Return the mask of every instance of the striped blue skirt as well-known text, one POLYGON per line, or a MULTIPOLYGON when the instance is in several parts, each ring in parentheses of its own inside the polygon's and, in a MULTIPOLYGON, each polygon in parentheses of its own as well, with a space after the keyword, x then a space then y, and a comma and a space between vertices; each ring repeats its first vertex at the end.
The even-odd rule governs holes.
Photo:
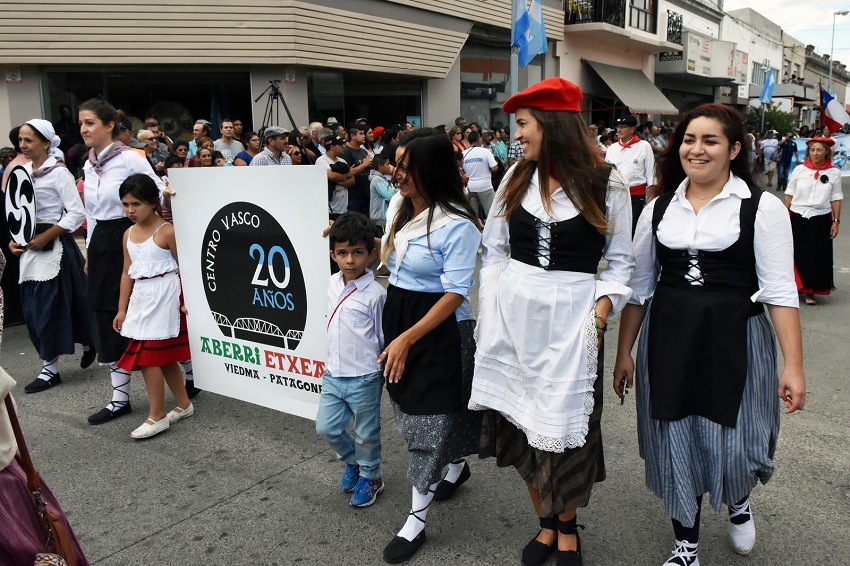
POLYGON ((647 355, 650 308, 647 309, 639 342, 635 385, 637 408, 639 449, 645 465, 647 487, 663 501, 670 517, 689 527, 693 525, 697 509, 695 498, 708 492, 714 512, 720 512, 722 504, 736 503, 748 495, 759 481, 766 484, 774 470, 773 458, 778 436, 782 404, 777 394, 778 384, 776 341, 773 329, 765 314, 749 318, 747 329, 747 378, 735 428, 724 427, 701 416, 690 416, 677 421, 659 421, 651 418, 647 355))

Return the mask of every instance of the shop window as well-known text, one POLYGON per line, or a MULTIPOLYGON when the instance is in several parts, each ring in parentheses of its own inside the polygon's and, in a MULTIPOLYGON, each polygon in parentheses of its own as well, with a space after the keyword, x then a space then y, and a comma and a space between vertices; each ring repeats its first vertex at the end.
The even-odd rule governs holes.
POLYGON ((655 34, 656 30, 657 11, 656 0, 631 0, 630 13, 630 27, 650 33, 655 34))

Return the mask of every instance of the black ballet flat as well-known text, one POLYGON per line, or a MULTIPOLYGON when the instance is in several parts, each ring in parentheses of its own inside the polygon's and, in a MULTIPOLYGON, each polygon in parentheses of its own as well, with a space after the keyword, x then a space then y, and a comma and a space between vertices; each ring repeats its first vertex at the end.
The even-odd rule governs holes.
MULTIPOLYGON (((540 566, 545 563, 557 546, 557 536, 552 547, 536 540, 536 535, 524 548, 522 554, 522 564, 525 566, 540 566)), ((557 521, 555 517, 539 517, 539 524, 541 529, 556 530, 557 526, 557 521)))
POLYGON ((88 417, 89 424, 94 425, 103 424, 121 416, 127 415, 131 413, 132 409, 129 401, 114 411, 107 408, 102 409, 96 413, 88 417))
POLYGON ((50 377, 49 380, 44 380, 39 377, 25 387, 25 392, 29 394, 44 391, 62 383, 61 377, 59 373, 54 373, 42 368, 42 372, 50 377))
POLYGON ((471 475, 471 471, 469 467, 468 462, 464 461, 464 466, 459 477, 454 483, 447 481, 444 479, 440 481, 435 491, 433 499, 437 501, 444 501, 450 499, 458 488, 469 479, 471 475))
POLYGON ((395 564, 405 562, 411 558, 426 541, 427 537, 423 530, 412 542, 402 537, 396 535, 385 548, 383 552, 383 557, 384 561, 391 564, 395 564))
POLYGON ((568 551, 557 550, 557 557, 556 566, 582 566, 582 561, 581 540, 578 532, 578 528, 584 529, 584 525, 577 525, 576 517, 566 522, 557 521, 557 529, 560 534, 570 535, 575 534, 577 538, 577 549, 568 551))
POLYGON ((89 350, 83 352, 80 363, 80 366, 83 370, 89 367, 96 361, 97 352, 94 347, 90 347, 89 350))

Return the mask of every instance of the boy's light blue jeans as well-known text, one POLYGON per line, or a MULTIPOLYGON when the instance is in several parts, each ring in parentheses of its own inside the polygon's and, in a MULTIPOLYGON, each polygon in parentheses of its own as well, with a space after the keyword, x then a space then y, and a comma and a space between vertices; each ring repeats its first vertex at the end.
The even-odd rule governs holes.
POLYGON ((326 370, 324 376, 319 408, 316 419, 316 433, 328 442, 335 451, 339 459, 347 464, 355 464, 360 466, 360 476, 369 479, 375 479, 383 476, 380 468, 381 454, 380 425, 380 408, 383 385, 383 377, 380 372, 356 377, 334 377, 326 370), (354 437, 347 431, 350 418, 354 416, 354 437))

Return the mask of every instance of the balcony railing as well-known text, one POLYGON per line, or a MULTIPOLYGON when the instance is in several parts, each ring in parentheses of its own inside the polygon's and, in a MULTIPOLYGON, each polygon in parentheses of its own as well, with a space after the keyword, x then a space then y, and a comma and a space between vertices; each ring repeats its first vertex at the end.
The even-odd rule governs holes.
POLYGON ((565 24, 596 23, 607 23, 621 28, 625 28, 625 24, 626 0, 567 0, 566 5, 565 20, 565 24))
POLYGON ((667 41, 674 44, 683 45, 682 35, 683 15, 669 10, 667 12, 668 16, 667 25, 667 41))

